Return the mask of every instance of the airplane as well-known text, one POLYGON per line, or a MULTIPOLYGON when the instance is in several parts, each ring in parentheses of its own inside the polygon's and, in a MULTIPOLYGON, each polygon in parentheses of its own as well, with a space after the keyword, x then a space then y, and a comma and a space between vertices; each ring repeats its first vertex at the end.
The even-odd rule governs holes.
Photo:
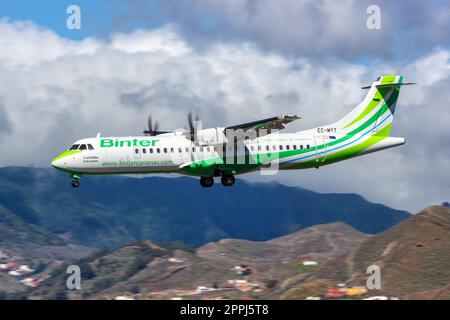
POLYGON ((174 173, 191 176, 199 177, 201 186, 207 188, 213 186, 215 177, 221 177, 222 186, 234 186, 236 175, 263 169, 290 170, 316 168, 355 157, 405 144, 405 137, 391 137, 390 132, 397 101, 401 86, 415 83, 404 83, 402 75, 385 75, 377 78, 370 86, 361 87, 369 90, 363 101, 344 117, 336 122, 311 129, 292 133, 279 133, 287 124, 301 118, 296 115, 283 115, 227 127, 201 128, 197 117, 194 125, 191 112, 188 116, 189 130, 180 129, 169 131, 158 130, 158 122, 153 123, 150 115, 147 129, 141 136, 121 137, 101 137, 99 133, 95 138, 81 139, 72 144, 70 148, 51 161, 53 167, 69 174, 72 180, 71 185, 75 188, 80 186, 79 180, 83 175, 106 174, 129 174, 174 173))

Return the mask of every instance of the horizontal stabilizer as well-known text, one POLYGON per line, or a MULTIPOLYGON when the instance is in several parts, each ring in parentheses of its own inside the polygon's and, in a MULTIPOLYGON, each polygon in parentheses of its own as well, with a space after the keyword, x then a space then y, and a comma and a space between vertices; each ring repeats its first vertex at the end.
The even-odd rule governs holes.
MULTIPOLYGON (((395 86, 412 85, 417 84, 412 82, 411 82, 409 83, 398 83, 386 84, 382 84, 374 85, 378 88, 389 87, 395 86)), ((365 86, 360 89, 370 89, 372 85, 368 85, 370 86, 365 86)))

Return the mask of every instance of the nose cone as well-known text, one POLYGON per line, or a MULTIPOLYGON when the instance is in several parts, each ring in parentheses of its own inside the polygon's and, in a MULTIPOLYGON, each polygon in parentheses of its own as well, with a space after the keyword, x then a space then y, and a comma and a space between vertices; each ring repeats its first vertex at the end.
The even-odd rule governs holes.
POLYGON ((70 159, 72 157, 80 151, 67 151, 54 158, 51 164, 54 168, 61 169, 66 169, 68 165, 68 162, 70 159))
POLYGON ((54 159, 51 163, 51 164, 54 168, 59 169, 63 167, 63 159, 58 157, 54 159))

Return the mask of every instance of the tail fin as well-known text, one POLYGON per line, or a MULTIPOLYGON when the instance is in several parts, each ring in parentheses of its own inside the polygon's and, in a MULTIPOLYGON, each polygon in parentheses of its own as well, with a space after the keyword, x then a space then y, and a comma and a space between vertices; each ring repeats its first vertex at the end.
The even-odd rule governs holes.
POLYGON ((383 136, 389 136, 391 125, 392 123, 396 105, 400 90, 400 86, 414 84, 412 83, 403 83, 403 76, 397 75, 386 75, 377 78, 371 85, 363 88, 369 90, 365 98, 361 103, 342 119, 332 125, 342 134, 346 134, 350 135, 355 134, 372 129, 372 135, 383 136))

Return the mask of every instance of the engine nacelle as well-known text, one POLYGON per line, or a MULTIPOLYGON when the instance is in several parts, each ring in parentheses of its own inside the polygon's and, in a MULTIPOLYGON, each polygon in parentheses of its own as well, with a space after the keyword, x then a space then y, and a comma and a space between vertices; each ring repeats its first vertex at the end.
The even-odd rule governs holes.
POLYGON ((226 143, 227 141, 223 128, 207 128, 209 129, 204 129, 197 131, 196 135, 196 141, 201 145, 213 145, 226 143))

